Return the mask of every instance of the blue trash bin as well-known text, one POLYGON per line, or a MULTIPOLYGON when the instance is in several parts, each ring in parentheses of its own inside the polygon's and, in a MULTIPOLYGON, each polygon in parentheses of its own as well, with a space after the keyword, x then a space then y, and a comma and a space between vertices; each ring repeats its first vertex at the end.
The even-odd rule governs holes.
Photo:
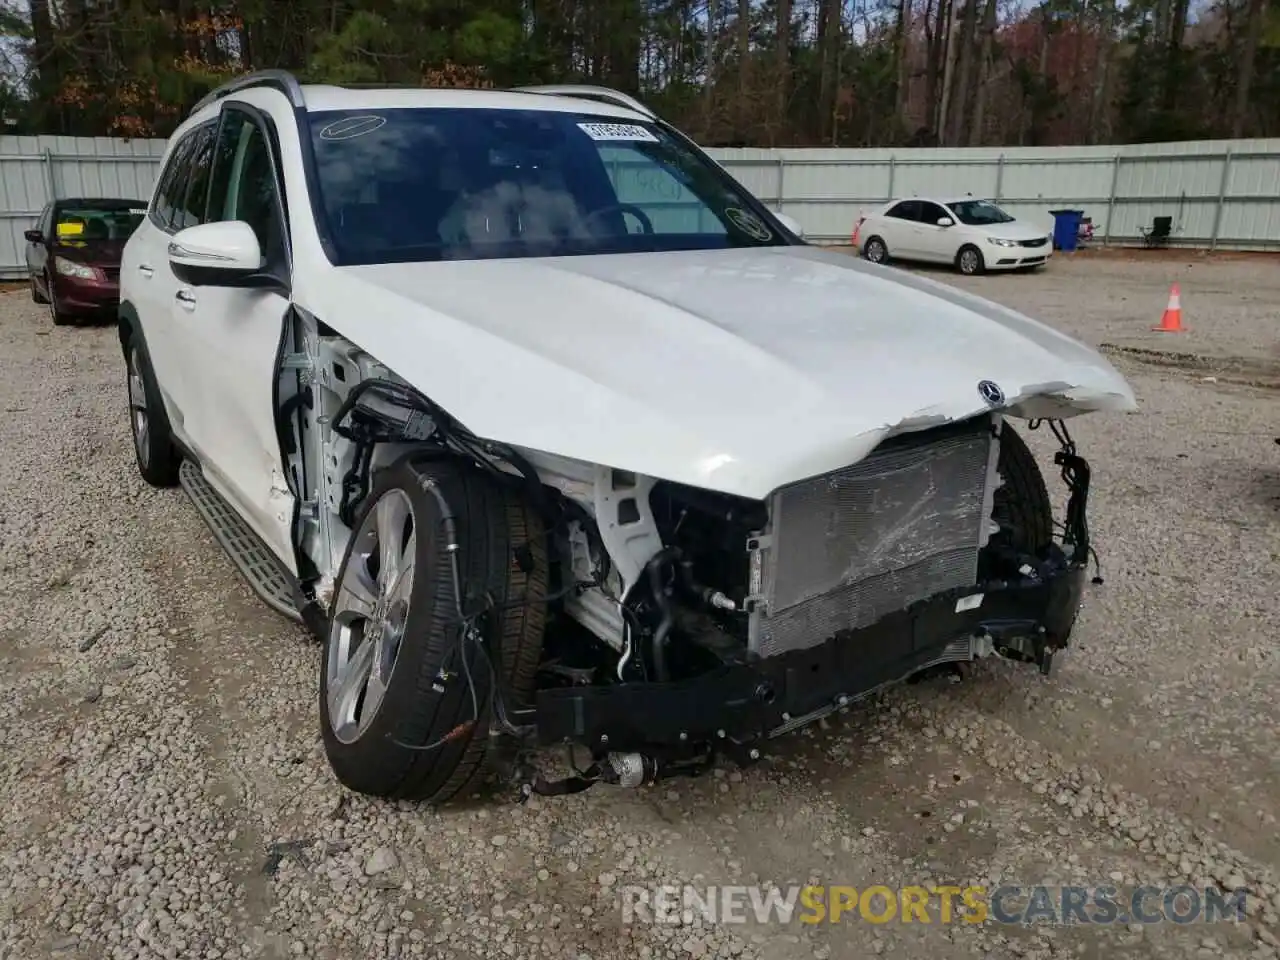
POLYGON ((1049 211, 1055 218, 1053 234, 1053 244, 1055 249, 1070 252, 1077 249, 1079 228, 1084 212, 1083 210, 1062 209, 1049 211))

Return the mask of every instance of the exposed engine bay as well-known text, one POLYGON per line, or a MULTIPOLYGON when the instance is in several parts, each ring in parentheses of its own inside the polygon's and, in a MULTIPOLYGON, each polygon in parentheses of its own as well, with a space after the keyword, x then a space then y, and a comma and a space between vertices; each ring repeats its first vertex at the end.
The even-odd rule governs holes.
POLYGON ((999 509, 1003 420, 998 412, 890 438, 857 464, 782 487, 764 500, 750 500, 490 442, 477 437, 343 340, 299 331, 318 367, 332 374, 307 383, 307 411, 291 410, 325 438, 322 444, 298 442, 292 466, 300 490, 318 470, 324 493, 314 510, 299 517, 299 542, 313 568, 300 578, 312 619, 322 623, 337 564, 374 470, 406 450, 429 449, 468 461, 522 490, 544 520, 548 537, 549 589, 526 602, 547 604, 550 616, 534 703, 498 702, 493 734, 507 739, 524 792, 565 793, 602 781, 632 785, 703 770, 719 752, 747 763, 759 757, 759 742, 794 729, 922 670, 995 652, 1048 670, 1074 623, 1091 548, 1084 515, 1090 477, 1063 423, 1052 421, 1069 498, 1060 542, 1028 540, 999 509), (532 747, 558 744, 589 748, 593 763, 565 780, 549 781, 529 772, 521 758, 532 747))

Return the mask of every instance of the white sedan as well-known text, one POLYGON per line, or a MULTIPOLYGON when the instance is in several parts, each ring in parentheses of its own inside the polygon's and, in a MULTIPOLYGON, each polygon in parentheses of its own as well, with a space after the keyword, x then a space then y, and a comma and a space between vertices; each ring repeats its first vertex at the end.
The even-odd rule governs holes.
POLYGON ((1033 269, 1045 264, 1053 253, 1052 236, 1042 228, 1016 219, 990 201, 967 197, 950 200, 915 198, 894 200, 872 213, 861 217, 854 229, 853 244, 867 260, 885 264, 891 257, 903 260, 952 264, 963 274, 974 275, 988 270, 1033 269))

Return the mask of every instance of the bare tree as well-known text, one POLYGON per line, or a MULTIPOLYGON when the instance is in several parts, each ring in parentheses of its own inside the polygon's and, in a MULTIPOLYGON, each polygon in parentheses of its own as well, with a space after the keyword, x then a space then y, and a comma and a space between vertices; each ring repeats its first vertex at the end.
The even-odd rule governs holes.
POLYGON ((1266 0, 1249 0, 1243 48, 1240 55, 1236 85, 1236 96, 1232 114, 1231 137, 1239 140, 1244 134, 1245 125, 1250 111, 1250 97, 1255 69, 1256 56, 1265 17, 1266 0))

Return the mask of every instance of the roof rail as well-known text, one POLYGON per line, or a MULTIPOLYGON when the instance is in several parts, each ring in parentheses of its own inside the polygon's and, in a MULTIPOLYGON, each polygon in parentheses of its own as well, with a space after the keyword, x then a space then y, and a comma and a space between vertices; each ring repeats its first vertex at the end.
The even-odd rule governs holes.
POLYGON ((523 92, 536 94, 565 96, 598 101, 633 110, 656 120, 659 119, 655 112, 635 98, 621 91, 599 86, 566 84, 567 85, 540 85, 515 88, 513 92, 523 92))
POLYGON ((191 111, 192 115, 214 102, 240 90, 256 87, 271 87, 281 92, 287 97, 294 108, 304 108, 305 102, 301 86, 295 76, 288 71, 280 69, 265 69, 252 72, 231 80, 221 85, 202 98, 191 111))

